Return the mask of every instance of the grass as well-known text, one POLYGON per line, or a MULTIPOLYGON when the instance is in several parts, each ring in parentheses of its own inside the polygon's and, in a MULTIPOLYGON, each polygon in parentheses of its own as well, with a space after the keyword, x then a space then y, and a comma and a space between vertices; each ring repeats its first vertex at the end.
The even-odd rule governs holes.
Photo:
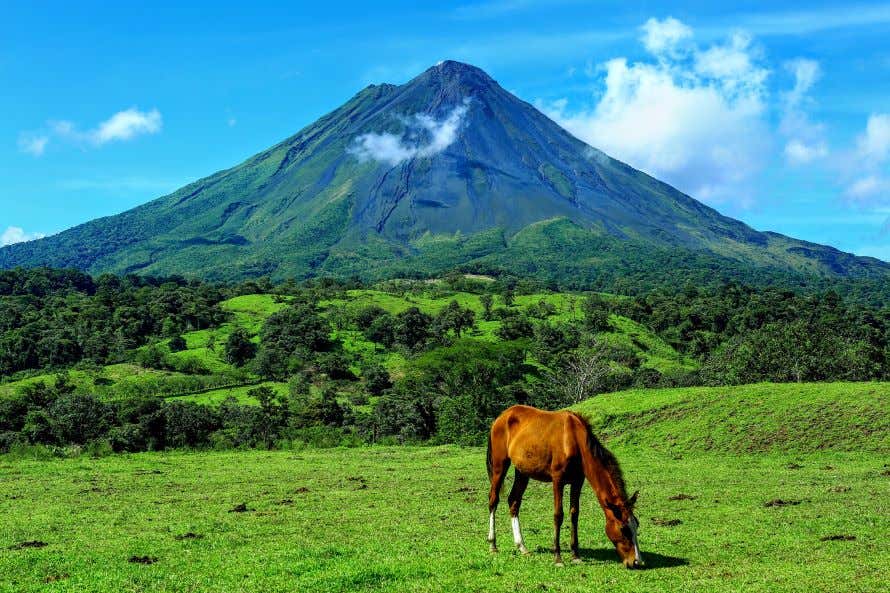
POLYGON ((6 456, 0 464, 0 591, 245 591, 627 591, 877 591, 885 589, 890 555, 890 474, 887 463, 888 384, 833 384, 793 386, 759 385, 731 388, 636 391, 600 396, 581 405, 621 461, 630 488, 639 490, 640 540, 648 570, 623 570, 602 531, 602 516, 588 488, 581 500, 582 565, 556 568, 551 561, 552 501, 550 485, 532 482, 522 507, 523 527, 532 556, 523 558, 511 550, 506 502, 498 511, 499 555, 490 555, 485 539, 488 489, 482 448, 375 447, 331 450, 147 453, 99 458, 43 459, 6 456), (746 430, 760 426, 772 435, 770 445, 754 451, 723 426, 735 423, 746 430), (689 435, 663 447, 664 435, 689 435), (230 512, 243 503, 245 512, 230 512))
POLYGON ((244 404, 255 405, 258 403, 256 399, 250 396, 248 392, 259 387, 264 386, 271 388, 278 393, 284 395, 288 393, 287 383, 270 381, 260 382, 255 384, 206 390, 200 393, 166 398, 168 402, 180 400, 206 405, 217 406, 230 397, 234 398, 239 404, 244 404))

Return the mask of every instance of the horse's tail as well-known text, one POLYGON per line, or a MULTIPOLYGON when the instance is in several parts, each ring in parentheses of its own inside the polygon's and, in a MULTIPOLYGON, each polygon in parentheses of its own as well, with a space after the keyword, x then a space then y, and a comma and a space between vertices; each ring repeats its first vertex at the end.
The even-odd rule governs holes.
POLYGON ((489 431, 487 442, 487 452, 486 459, 487 471, 489 479, 491 480, 493 475, 492 445, 491 432, 489 431))

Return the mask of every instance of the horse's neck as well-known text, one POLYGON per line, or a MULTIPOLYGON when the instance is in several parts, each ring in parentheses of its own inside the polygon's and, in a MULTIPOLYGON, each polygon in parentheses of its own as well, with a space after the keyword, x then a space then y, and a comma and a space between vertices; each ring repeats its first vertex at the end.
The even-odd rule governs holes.
POLYGON ((582 465, 586 478, 596 492, 600 505, 605 508, 605 504, 614 504, 623 503, 624 499, 621 490, 613 475, 611 470, 587 447, 586 443, 582 443, 580 448, 582 453, 582 465))

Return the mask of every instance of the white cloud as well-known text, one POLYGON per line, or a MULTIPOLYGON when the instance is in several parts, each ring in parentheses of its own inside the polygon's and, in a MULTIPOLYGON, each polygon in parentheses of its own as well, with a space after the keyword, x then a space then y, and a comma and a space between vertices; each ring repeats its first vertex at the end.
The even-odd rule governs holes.
POLYGON ((693 36, 692 29, 680 21, 671 16, 661 21, 650 17, 642 27, 643 35, 641 40, 646 50, 655 55, 676 55, 693 36))
POLYGON ((38 156, 42 154, 51 137, 82 146, 100 146, 112 142, 129 140, 141 135, 158 133, 162 127, 162 116, 158 110, 142 111, 134 107, 116 113, 90 130, 81 131, 76 124, 68 120, 52 120, 47 123, 46 130, 40 133, 24 132, 20 135, 19 145, 21 150, 38 156))
POLYGON ((872 245, 862 246, 854 250, 857 255, 870 256, 885 261, 890 262, 890 244, 885 245, 872 245))
POLYGON ((867 161, 867 164, 874 165, 880 164, 887 160, 890 155, 890 114, 879 113, 881 114, 872 114, 868 119, 865 132, 857 138, 857 152, 859 156, 867 161))
POLYGON ((440 121, 427 114, 417 114, 402 119, 407 128, 404 133, 399 135, 388 133, 367 133, 357 137, 347 151, 358 158, 361 163, 371 160, 387 163, 394 166, 404 161, 417 157, 429 157, 441 152, 456 140, 458 130, 469 107, 470 99, 466 98, 447 115, 444 119, 440 121))
POLYGON ((783 114, 779 130, 787 139, 784 151, 786 161, 793 165, 803 165, 826 157, 830 151, 824 137, 824 126, 820 123, 815 123, 810 120, 807 109, 813 102, 809 92, 821 76, 821 69, 818 62, 808 59, 799 58, 785 63, 784 68, 794 76, 794 87, 781 94, 783 114))
POLYGON ((49 141, 49 137, 41 134, 23 133, 19 137, 18 144, 20 151, 35 156, 42 156, 49 141))
POLYGON ((800 139, 791 139, 786 144, 784 150, 784 154, 788 162, 794 165, 800 165, 810 163, 819 159, 825 158, 829 152, 826 142, 818 142, 810 144, 800 139))
POLYGON ((543 106, 549 115, 580 139, 701 199, 713 202, 732 202, 745 207, 753 203, 749 180, 761 169, 769 140, 766 118, 767 80, 770 72, 760 64, 759 53, 748 36, 736 32, 727 42, 700 49, 693 43, 691 29, 673 18, 660 21, 650 19, 644 27, 644 44, 657 60, 628 63, 626 58, 613 59, 603 65, 605 91, 591 105, 572 111, 565 100, 543 106), (679 46, 687 43, 686 53, 680 57, 679 46))
POLYGON ((39 233, 26 233, 21 227, 9 226, 0 236, 0 247, 42 238, 46 235, 39 233))
POLYGON ((143 113, 134 107, 123 111, 118 112, 102 123, 94 130, 88 133, 96 144, 103 144, 114 141, 127 140, 139 135, 156 133, 161 130, 162 120, 160 112, 156 109, 143 113))
POLYGON ((877 175, 868 175, 858 178, 849 185, 845 192, 845 197, 850 201, 859 205, 866 206, 878 203, 890 203, 890 179, 885 178, 877 175))
POLYGON ((890 114, 878 113, 869 115, 864 132, 857 137, 854 148, 847 153, 843 163, 846 180, 845 198, 850 202, 861 207, 873 207, 890 204, 890 114))

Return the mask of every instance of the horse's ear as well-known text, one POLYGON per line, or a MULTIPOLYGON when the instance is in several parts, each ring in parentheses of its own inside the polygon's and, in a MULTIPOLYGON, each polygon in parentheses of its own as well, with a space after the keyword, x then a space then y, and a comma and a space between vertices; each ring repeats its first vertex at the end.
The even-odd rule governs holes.
POLYGON ((638 490, 634 492, 634 493, 630 498, 628 502, 630 507, 633 508, 635 505, 639 494, 639 490, 638 490))

